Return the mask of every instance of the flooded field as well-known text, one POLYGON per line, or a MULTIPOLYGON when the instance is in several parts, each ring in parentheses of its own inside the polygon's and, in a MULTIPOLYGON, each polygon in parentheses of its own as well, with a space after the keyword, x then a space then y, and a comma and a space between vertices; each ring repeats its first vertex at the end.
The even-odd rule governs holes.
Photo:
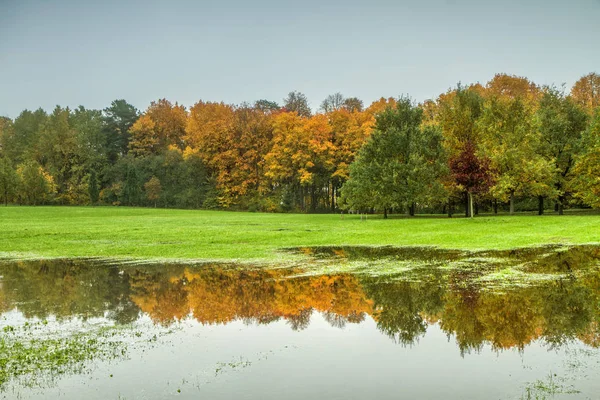
POLYGON ((268 266, 221 264, 175 265, 118 264, 94 259, 0 262, 0 398, 126 399, 196 398, 225 399, 299 399, 316 398, 339 399, 503 399, 598 398, 600 384, 600 247, 578 246, 473 253, 426 248, 356 247, 287 249, 304 259, 294 265, 268 266))

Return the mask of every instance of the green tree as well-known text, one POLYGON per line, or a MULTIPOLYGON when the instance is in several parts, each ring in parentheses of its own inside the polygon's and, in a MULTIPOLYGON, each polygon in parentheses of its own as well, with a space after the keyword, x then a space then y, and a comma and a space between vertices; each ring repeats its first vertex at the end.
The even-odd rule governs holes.
POLYGON ((71 123, 71 109, 57 106, 47 119, 44 125, 40 139, 37 160, 41 166, 50 173, 55 180, 59 202, 63 204, 75 204, 87 202, 87 189, 83 180, 85 173, 84 167, 86 158, 78 139, 76 129, 71 123))
POLYGON ((259 110, 266 114, 270 114, 279 111, 281 108, 277 102, 272 101, 264 99, 260 99, 262 100, 258 100, 254 103, 254 107, 259 110))
POLYGON ((106 164, 107 157, 103 127, 103 118, 101 110, 95 110, 87 109, 82 106, 78 106, 70 115, 70 124, 76 133, 76 139, 78 146, 78 156, 86 171, 90 169, 96 169, 99 171, 102 166, 106 164))
POLYGON ((7 157, 0 157, 0 197, 6 206, 11 199, 17 194, 18 180, 18 176, 16 172, 13 168, 12 164, 7 157))
POLYGON ((0 156, 6 156, 8 152, 7 150, 11 139, 14 135, 13 122, 10 118, 4 117, 0 117, 0 156))
POLYGON ((94 205, 98 200, 98 195, 91 198, 90 195, 95 191, 99 193, 97 172, 102 173, 103 169, 107 162, 106 148, 104 144, 103 125, 102 113, 98 110, 89 110, 81 106, 70 113, 69 120, 70 129, 73 131, 75 146, 72 151, 71 156, 74 161, 70 166, 66 188, 67 192, 64 196, 65 201, 72 204, 87 204, 91 201, 94 205), (90 171, 94 172, 94 178, 90 180, 90 171), (96 187, 90 187, 90 185, 96 185, 96 187))
POLYGON ((581 199, 584 203, 595 208, 600 208, 600 181, 598 177, 600 177, 600 108, 598 108, 583 137, 584 149, 577 158, 574 171, 575 178, 572 183, 572 187, 577 197, 581 199))
POLYGON ((484 109, 481 117, 478 121, 478 126, 481 131, 483 153, 489 156, 491 163, 491 167, 495 174, 495 184, 491 187, 491 191, 494 196, 502 201, 510 201, 510 213, 514 214, 514 196, 551 196, 553 189, 551 180, 553 171, 551 163, 536 152, 539 148, 541 138, 535 122, 535 113, 532 104, 519 97, 494 96, 485 102, 484 109))
POLYGON ((140 205, 141 200, 141 182, 144 182, 143 177, 140 177, 141 173, 141 165, 129 156, 126 159, 125 169, 126 168, 123 191, 124 200, 126 205, 140 205))
POLYGON ((442 147, 442 138, 440 130, 433 126, 421 127, 423 112, 408 98, 399 98, 395 108, 388 108, 377 116, 374 132, 360 151, 356 160, 350 167, 350 177, 341 190, 345 208, 358 209, 372 207, 383 211, 387 218, 387 210, 392 207, 403 207, 410 210, 411 215, 414 215, 415 204, 427 204, 442 199, 445 194, 440 179, 447 171, 445 154, 442 147))
POLYGON ((90 174, 89 175, 88 192, 90 201, 92 205, 94 205, 98 202, 99 198, 99 191, 97 179, 97 175, 95 170, 91 170, 90 174))
POLYGON ((52 200, 54 195, 56 192, 56 187, 52 176, 48 173, 35 161, 28 161, 18 167, 17 171, 20 177, 21 187, 20 192, 27 204, 34 205, 47 203, 52 200))
POLYGON ((105 142, 107 158, 110 163, 116 162, 117 158, 126 154, 129 146, 129 130, 138 118, 139 114, 138 110, 132 105, 121 98, 112 102, 111 105, 103 110, 103 130, 106 142, 105 142))
POLYGON ((556 190, 558 214, 562 215, 564 207, 571 193, 568 189, 574 176, 573 169, 576 158, 582 151, 583 143, 582 139, 587 123, 587 115, 575 102, 561 91, 554 88, 548 88, 540 100, 540 106, 538 111, 539 125, 542 137, 540 152, 546 159, 554 163, 554 175, 552 181, 556 190))
POLYGON ((3 153, 7 155, 16 165, 30 159, 37 158, 38 154, 38 143, 42 134, 42 129, 47 120, 47 115, 41 108, 33 112, 25 110, 16 118, 12 124, 8 124, 0 137, 0 143, 3 153))

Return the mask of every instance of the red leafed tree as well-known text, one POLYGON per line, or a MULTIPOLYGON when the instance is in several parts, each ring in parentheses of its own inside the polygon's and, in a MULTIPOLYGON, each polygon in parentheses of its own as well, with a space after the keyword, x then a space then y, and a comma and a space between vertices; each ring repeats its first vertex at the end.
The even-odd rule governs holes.
POLYGON ((491 172, 489 159, 478 157, 475 152, 475 146, 468 140, 460 153, 455 157, 451 158, 449 162, 452 175, 456 183, 466 192, 468 199, 468 208, 469 216, 473 218, 473 195, 487 191, 493 183, 493 175, 491 172))

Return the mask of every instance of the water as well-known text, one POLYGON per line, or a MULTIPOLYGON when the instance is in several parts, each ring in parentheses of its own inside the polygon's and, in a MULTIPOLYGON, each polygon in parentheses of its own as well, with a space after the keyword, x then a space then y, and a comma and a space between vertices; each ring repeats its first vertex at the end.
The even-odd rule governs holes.
POLYGON ((310 258, 294 267, 267 268, 230 265, 121 265, 95 260, 25 261, 0 263, 0 326, 4 348, 0 361, 6 373, 0 376, 0 396, 7 398, 121 399, 200 398, 223 399, 304 399, 308 398, 457 399, 597 398, 600 391, 600 249, 590 246, 567 248, 554 247, 520 251, 473 253, 424 249, 364 248, 293 249, 310 258))

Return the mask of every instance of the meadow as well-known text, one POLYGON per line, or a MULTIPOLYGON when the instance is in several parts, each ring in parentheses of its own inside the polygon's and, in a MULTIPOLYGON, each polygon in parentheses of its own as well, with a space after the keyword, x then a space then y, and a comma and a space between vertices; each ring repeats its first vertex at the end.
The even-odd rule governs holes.
POLYGON ((470 250, 503 249, 538 246, 548 244, 581 244, 600 243, 600 215, 575 214, 562 216, 554 215, 537 216, 532 214, 479 216, 473 219, 436 216, 419 216, 412 218, 393 216, 388 220, 370 214, 366 220, 357 215, 321 214, 274 214, 239 212, 110 207, 16 207, 0 207, 0 257, 16 259, 35 258, 92 257, 150 260, 210 260, 233 261, 267 261, 278 262, 293 258, 292 254, 279 250, 292 247, 356 245, 381 246, 434 246, 442 248, 470 250))

